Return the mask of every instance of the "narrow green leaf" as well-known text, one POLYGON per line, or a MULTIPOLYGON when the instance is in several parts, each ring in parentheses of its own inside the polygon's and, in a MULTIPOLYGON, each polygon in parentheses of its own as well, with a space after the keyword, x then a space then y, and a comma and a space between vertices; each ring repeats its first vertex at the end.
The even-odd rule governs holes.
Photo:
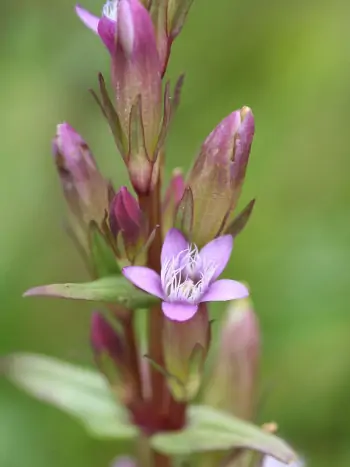
POLYGON ((119 304, 131 309, 141 308, 145 308, 157 302, 157 298, 142 291, 136 288, 121 275, 119 276, 111 276, 102 278, 91 282, 83 283, 52 284, 33 288, 25 292, 24 296, 44 296, 68 299, 106 302, 119 304))
POLYGON ((58 408, 71 415, 83 424, 90 435, 100 438, 112 438, 129 439, 137 436, 137 429, 129 423, 127 414, 123 406, 119 405, 113 396, 106 382, 100 374, 91 370, 79 367, 42 355, 21 353, 12 355, 1 360, 1 371, 14 384, 34 397, 58 408))
POLYGON ((237 418, 219 411, 211 407, 203 406, 192 406, 189 411, 189 424, 182 432, 162 433, 156 435, 151 439, 152 445, 156 450, 169 455, 186 455, 198 452, 204 452, 226 450, 237 448, 245 448, 261 452, 274 457, 287 464, 296 458, 296 456, 292 449, 283 441, 277 437, 246 421, 237 418))

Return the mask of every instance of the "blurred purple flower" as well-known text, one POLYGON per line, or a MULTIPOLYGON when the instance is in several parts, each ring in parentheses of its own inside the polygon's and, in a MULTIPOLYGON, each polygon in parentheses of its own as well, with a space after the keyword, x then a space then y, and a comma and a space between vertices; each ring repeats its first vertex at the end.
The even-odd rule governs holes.
POLYGON ((162 307, 163 312, 169 319, 177 321, 187 321, 197 312, 199 304, 203 302, 226 301, 246 297, 250 294, 244 285, 236 281, 226 279, 216 280, 225 268, 229 260, 233 246, 233 238, 229 235, 218 237, 207 244, 199 251, 196 245, 190 244, 179 230, 174 228, 169 230, 165 238, 161 254, 161 271, 160 275, 150 268, 138 266, 130 266, 123 269, 124 276, 131 281, 134 285, 163 300, 162 307))
POLYGON ((265 456, 262 465, 262 467, 286 467, 284 466, 293 467, 303 467, 304 465, 304 463, 303 462, 299 460, 294 462, 290 464, 286 464, 281 462, 274 458, 270 456, 265 456))
POLYGON ((113 461, 110 467, 137 467, 137 465, 135 461, 130 457, 122 456, 124 457, 119 457, 113 461))

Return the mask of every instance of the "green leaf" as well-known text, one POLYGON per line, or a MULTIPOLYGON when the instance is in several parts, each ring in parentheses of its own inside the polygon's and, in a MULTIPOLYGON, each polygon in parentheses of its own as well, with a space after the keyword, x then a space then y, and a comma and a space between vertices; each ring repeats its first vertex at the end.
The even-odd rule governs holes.
POLYGON ((144 308, 156 303, 159 299, 136 288, 126 279, 122 275, 105 277, 91 282, 83 283, 54 284, 36 287, 25 292, 24 296, 44 296, 68 299, 107 302, 110 303, 116 303, 132 309, 140 308, 144 308))
POLYGON ((129 439, 137 436, 137 429, 129 423, 127 413, 123 406, 118 405, 104 379, 99 373, 63 362, 56 359, 40 355, 21 353, 12 355, 1 360, 1 370, 10 381, 23 390, 40 400, 57 407, 75 418, 81 422, 90 435, 100 438, 112 438, 129 439))
POLYGON ((192 406, 189 410, 189 422, 187 427, 182 431, 169 433, 161 433, 152 437, 151 442, 153 447, 157 450, 168 455, 186 455, 198 452, 229 450, 233 448, 246 448, 261 452, 272 456, 287 464, 296 458, 296 456, 292 449, 283 441, 277 437, 248 422, 222 412, 207 406, 192 406))

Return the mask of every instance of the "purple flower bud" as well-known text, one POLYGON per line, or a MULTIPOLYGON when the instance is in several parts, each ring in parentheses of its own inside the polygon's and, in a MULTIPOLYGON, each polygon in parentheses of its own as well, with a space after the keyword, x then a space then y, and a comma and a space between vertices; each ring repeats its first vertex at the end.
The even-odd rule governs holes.
MULTIPOLYGON (((131 109, 141 95, 141 114, 147 153, 151 159, 156 146, 161 119, 162 103, 161 69, 151 17, 143 5, 137 0, 120 0, 117 13, 117 33, 116 46, 112 58, 112 82, 114 87, 116 99, 116 108, 123 130, 127 136, 130 132, 131 109)), ((101 34, 103 29, 101 24, 101 34)))
POLYGON ((96 357, 98 358, 103 354, 107 354, 116 362, 120 362, 124 356, 125 352, 123 341, 118 333, 104 317, 103 315, 98 312, 94 312, 92 315, 91 324, 91 343, 96 357))
POLYGON ((99 172, 93 157, 87 145, 80 135, 66 122, 57 126, 57 132, 53 142, 53 154, 60 177, 63 190, 67 201, 72 212, 77 219, 87 227, 92 220, 100 225, 104 218, 108 205, 108 185, 106 181, 99 172))
POLYGON ((129 261, 133 262, 137 254, 145 243, 147 234, 143 220, 143 215, 137 201, 130 193, 126 187, 121 187, 117 194, 114 197, 111 203, 109 213, 109 221, 111 230, 115 237, 120 233, 124 243, 124 248, 129 261))
POLYGON ((169 388, 175 399, 182 401, 189 401, 195 397, 201 385, 203 368, 210 344, 210 325, 208 315, 207 304, 201 304, 197 312, 190 320, 183 322, 169 320, 165 320, 163 331, 163 343, 165 362, 165 368, 169 376, 168 380, 169 388))
POLYGON ((112 57, 112 81, 115 92, 117 113, 124 134, 128 136, 130 132, 131 109, 136 103, 139 96, 141 96, 142 122, 147 153, 152 158, 157 142, 161 118, 162 96, 161 73, 161 66, 156 43, 156 39, 151 17, 146 8, 137 0, 108 0, 103 9, 101 18, 96 17, 78 5, 76 9, 76 13, 85 25, 98 34, 108 49, 112 57))
POLYGON ((260 354, 260 334, 258 322, 249 299, 241 299, 233 302, 229 305, 226 319, 223 323, 217 361, 208 387, 207 402, 219 408, 230 412, 241 418, 250 419, 254 418, 254 410, 256 403, 257 380, 260 354))
POLYGON ((233 112, 220 123, 207 138, 202 146, 193 168, 190 173, 188 183, 192 190, 194 200, 193 241, 201 246, 223 231, 230 219, 230 215, 236 206, 241 190, 244 179, 254 132, 254 120, 251 110, 244 106, 241 110, 233 112))
POLYGON ((125 186, 122 186, 113 199, 110 206, 110 212, 109 217, 111 230, 116 237, 120 230, 130 239, 135 239, 139 236, 142 217, 142 213, 138 203, 125 186))

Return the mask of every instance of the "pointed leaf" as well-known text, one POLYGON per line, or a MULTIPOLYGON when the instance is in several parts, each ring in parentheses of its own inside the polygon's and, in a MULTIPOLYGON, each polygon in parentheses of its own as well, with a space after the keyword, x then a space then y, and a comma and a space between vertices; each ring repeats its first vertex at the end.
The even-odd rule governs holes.
POLYGON ((18 353, 5 358, 1 361, 1 368, 6 377, 14 384, 34 397, 58 408, 71 415, 83 424, 90 435, 101 438, 114 438, 127 439, 137 437, 137 429, 129 423, 127 413, 123 407, 117 403, 102 376, 97 372, 41 355, 18 353))
POLYGON ((247 223, 252 213, 255 203, 255 198, 248 203, 248 204, 238 215, 233 221, 225 230, 226 235, 227 234, 231 234, 234 238, 236 236, 243 230, 247 223))
POLYGON ((91 282, 81 283, 54 284, 32 288, 25 293, 24 296, 44 296, 69 299, 106 302, 119 304, 131 309, 141 308, 145 308, 157 302, 159 299, 136 288, 122 276, 109 276, 91 282))
POLYGON ((153 447, 160 452, 170 455, 186 455, 198 452, 202 452, 226 450, 237 448, 245 448, 255 450, 274 457, 286 463, 290 462, 296 458, 296 456, 292 449, 283 441, 277 437, 248 422, 219 411, 209 406, 192 406, 190 409, 188 426, 182 432, 162 433, 158 434, 152 437, 151 442, 153 447))

